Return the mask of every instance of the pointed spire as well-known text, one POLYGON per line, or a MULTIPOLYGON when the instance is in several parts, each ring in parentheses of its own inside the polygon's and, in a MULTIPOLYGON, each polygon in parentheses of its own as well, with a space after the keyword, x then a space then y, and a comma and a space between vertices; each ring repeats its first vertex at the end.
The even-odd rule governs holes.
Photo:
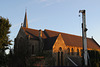
POLYGON ((24 27, 28 28, 28 24, 27 15, 27 10, 25 10, 25 15, 23 27, 24 27))

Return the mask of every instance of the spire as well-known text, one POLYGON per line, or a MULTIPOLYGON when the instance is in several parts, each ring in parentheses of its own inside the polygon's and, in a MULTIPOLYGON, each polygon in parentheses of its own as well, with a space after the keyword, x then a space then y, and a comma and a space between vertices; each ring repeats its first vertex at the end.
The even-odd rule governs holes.
POLYGON ((27 16, 27 11, 25 9, 25 15, 23 27, 29 28, 28 27, 28 23, 27 16))

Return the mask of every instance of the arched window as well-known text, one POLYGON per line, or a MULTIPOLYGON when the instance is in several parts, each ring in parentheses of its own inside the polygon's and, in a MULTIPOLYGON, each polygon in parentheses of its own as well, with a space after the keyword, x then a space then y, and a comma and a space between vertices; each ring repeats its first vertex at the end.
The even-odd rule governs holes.
POLYGON ((60 46, 59 50, 62 51, 62 48, 60 46))
POLYGON ((67 49, 69 56, 70 54, 70 48, 67 49))
POLYGON ((77 55, 79 55, 79 49, 77 49, 77 55))
POLYGON ((58 66, 63 66, 63 54, 62 47, 59 48, 58 57, 58 66))
POLYGON ((72 55, 74 55, 74 51, 72 47, 71 51, 72 49, 72 55))
POLYGON ((32 45, 32 54, 34 54, 34 45, 32 45))

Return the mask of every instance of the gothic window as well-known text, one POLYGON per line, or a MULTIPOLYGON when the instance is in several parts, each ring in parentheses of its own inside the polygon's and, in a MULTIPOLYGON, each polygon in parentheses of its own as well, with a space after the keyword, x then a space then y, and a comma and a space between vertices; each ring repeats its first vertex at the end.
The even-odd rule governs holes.
POLYGON ((63 52, 61 52, 61 66, 63 66, 63 52))
POLYGON ((77 55, 79 55, 79 49, 77 49, 77 55))
POLYGON ((69 56, 70 54, 70 48, 67 49, 69 56))
POLYGON ((34 45, 32 45, 32 54, 34 54, 34 45))
POLYGON ((58 66, 60 66, 60 52, 58 52, 58 66))
POLYGON ((61 46, 59 49, 58 56, 58 66, 63 66, 63 54, 61 46))
POLYGON ((74 55, 74 51, 72 47, 71 51, 72 49, 72 55, 74 55))

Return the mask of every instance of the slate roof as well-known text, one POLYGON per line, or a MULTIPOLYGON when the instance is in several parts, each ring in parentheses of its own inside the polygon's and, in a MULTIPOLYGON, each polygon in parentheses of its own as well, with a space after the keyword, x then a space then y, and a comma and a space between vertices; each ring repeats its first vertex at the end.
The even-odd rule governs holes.
MULTIPOLYGON (((55 31, 44 29, 46 30, 42 31, 42 37, 44 41, 44 49, 52 49, 52 47, 55 42, 57 38, 58 34, 61 34, 64 41, 67 47, 68 46, 81 47, 82 47, 82 37, 80 36, 69 34, 55 31)), ((32 29, 28 28, 22 27, 24 30, 26 34, 26 35, 30 35, 32 39, 33 38, 35 37, 33 36, 39 37, 39 30, 32 29)), ((93 39, 91 38, 87 38, 87 47, 93 49, 100 49, 100 47, 98 43, 93 39)))

